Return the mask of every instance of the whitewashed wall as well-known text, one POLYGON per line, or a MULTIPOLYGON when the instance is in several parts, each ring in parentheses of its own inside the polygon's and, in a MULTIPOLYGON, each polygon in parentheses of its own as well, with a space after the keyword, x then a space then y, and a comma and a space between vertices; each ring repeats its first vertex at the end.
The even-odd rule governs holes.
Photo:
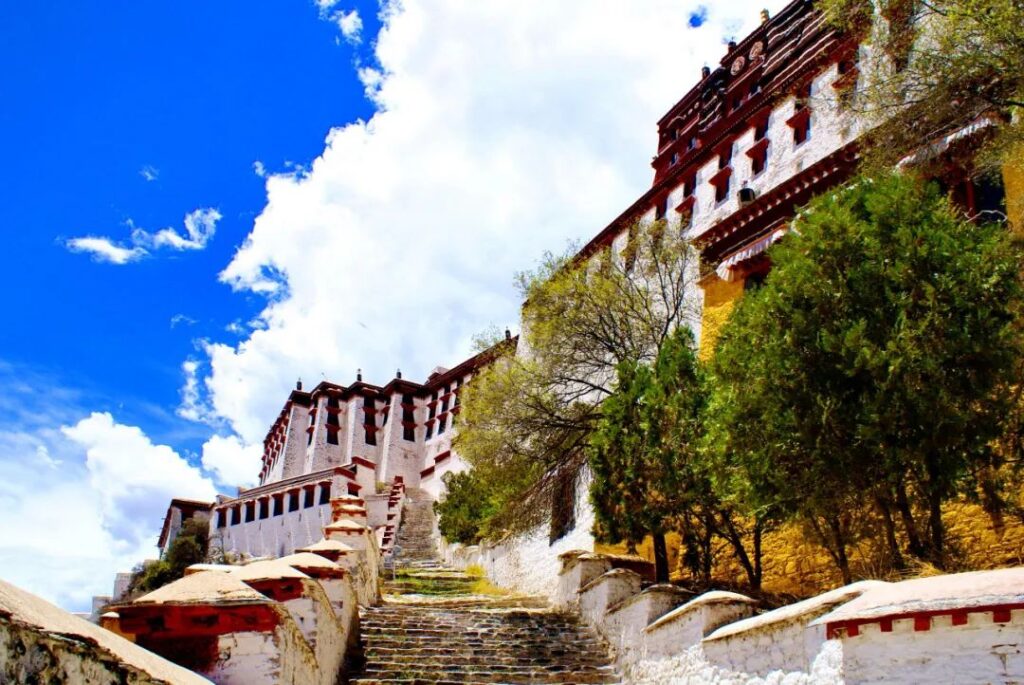
POLYGON ((468 547, 456 544, 448 544, 441 540, 439 547, 446 562, 458 568, 476 564, 483 568, 488 579, 496 585, 524 593, 547 597, 554 600, 558 591, 558 581, 562 566, 559 555, 572 550, 593 551, 594 539, 591 531, 595 517, 588 497, 589 479, 585 474, 578 481, 576 493, 576 523, 574 528, 558 540, 550 542, 548 525, 543 525, 529 533, 499 544, 468 547))

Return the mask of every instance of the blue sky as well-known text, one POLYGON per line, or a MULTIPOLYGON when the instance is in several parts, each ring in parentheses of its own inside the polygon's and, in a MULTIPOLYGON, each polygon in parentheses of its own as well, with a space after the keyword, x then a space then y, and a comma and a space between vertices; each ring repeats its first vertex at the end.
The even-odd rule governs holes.
POLYGON ((594 6, 592 0, 465 2, 461 0, 269 0, 244 2, 5 3, 0 9, 0 126, 5 130, 0 209, 6 322, 0 333, 0 576, 72 609, 86 609, 91 595, 109 592, 112 574, 150 556, 170 496, 211 498, 252 482, 258 472, 262 438, 296 380, 351 382, 360 367, 371 382, 386 383, 400 366, 406 378, 423 379, 435 365, 453 366, 471 353, 473 336, 492 326, 517 328, 519 298, 513 286, 514 272, 532 267, 545 250, 560 250, 599 231, 650 184, 656 120, 723 54, 725 41, 756 26, 761 3, 702 4, 699 0, 650 0, 594 6))
MULTIPOLYGON (((228 337, 223 328, 236 319, 248 320, 260 310, 260 299, 236 294, 215 279, 249 231, 265 200, 264 183, 252 170, 257 159, 271 170, 281 170, 288 161, 305 164, 321 151, 331 125, 373 114, 351 64, 360 50, 338 39, 337 27, 321 20, 311 2, 256 2, 6 3, 0 11, 0 90, 7 105, 0 109, 6 159, 0 177, 6 200, 0 204, 0 220, 8 259, 0 274, 0 286, 7 294, 8 325, 0 328, 0 357, 11 364, 41 367, 69 385, 90 387, 101 399, 96 408, 118 407, 121 420, 145 424, 155 438, 182 434, 182 429, 145 410, 149 403, 174 410, 181 385, 180 360, 194 352, 194 338, 228 337), (185 214, 199 207, 216 207, 224 216, 208 249, 142 260, 128 268, 111 268, 63 248, 64 239, 90 233, 127 239, 130 222, 151 229, 180 225, 185 214), (157 176, 147 182, 143 169, 157 176)), ((191 437, 178 445, 198 450, 205 431, 183 431, 191 437)), ((372 31, 376 7, 362 13, 372 31)))

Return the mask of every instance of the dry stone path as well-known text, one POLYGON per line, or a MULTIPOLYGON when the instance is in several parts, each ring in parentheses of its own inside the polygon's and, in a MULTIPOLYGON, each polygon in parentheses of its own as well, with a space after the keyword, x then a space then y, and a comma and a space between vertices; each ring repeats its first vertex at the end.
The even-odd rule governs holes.
POLYGON ((396 559, 396 578, 386 580, 384 604, 361 610, 363 662, 360 671, 352 676, 352 684, 389 683, 415 684, 484 683, 619 683, 604 644, 572 616, 550 610, 543 599, 497 593, 481 580, 440 564, 433 540, 433 511, 428 497, 410 489, 397 539, 401 550, 396 559))

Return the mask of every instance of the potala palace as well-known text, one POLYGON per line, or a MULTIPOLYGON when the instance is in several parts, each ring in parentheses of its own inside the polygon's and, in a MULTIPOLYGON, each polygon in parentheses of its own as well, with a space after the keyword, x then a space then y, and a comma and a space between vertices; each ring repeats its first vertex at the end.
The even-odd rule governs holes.
MULTIPOLYGON (((0 582, 0 682, 191 683, 577 683, 767 683, 1024 682, 1024 567, 889 582, 860 581, 769 612, 745 595, 723 589, 695 595, 672 585, 654 584, 649 560, 596 546, 585 481, 575 486, 570 524, 555 537, 547 527, 499 543, 469 547, 445 543, 438 534, 431 504, 445 496, 444 474, 469 468, 452 443, 459 429, 460 395, 496 353, 514 351, 520 340, 507 331, 497 346, 415 382, 397 375, 379 386, 357 374, 351 383, 327 382, 291 390, 265 438, 258 485, 211 502, 171 501, 158 543, 164 553, 189 518, 208 518, 211 547, 247 564, 193 566, 185 577, 142 597, 124 598, 124 580, 112 598, 102 598, 101 629, 0 582)), ((734 304, 769 271, 768 247, 785 238, 797 208, 854 175, 865 124, 853 111, 865 48, 827 24, 810 0, 795 0, 741 40, 731 42, 717 65, 692 75, 695 83, 658 121, 652 185, 581 249, 580 259, 625 249, 634 223, 661 221, 686 236, 699 254, 700 323, 693 325, 702 353, 707 353, 734 304)), ((1008 171, 999 187, 965 169, 949 186, 970 214, 1017 205, 1021 182, 1008 171)), ((925 153, 934 159, 967 145, 996 121, 979 117, 938 138, 925 153)))

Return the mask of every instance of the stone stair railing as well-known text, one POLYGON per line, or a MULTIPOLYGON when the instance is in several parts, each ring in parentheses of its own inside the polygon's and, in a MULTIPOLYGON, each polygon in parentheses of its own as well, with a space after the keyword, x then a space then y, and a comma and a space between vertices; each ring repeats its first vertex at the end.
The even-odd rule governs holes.
POLYGON ((613 568, 613 557, 577 551, 561 555, 562 567, 555 605, 578 614, 610 644, 627 683, 707 682, 736 684, 774 682, 822 685, 868 682, 947 682, 970 683, 1021 682, 1024 677, 1024 567, 929 577, 898 582, 862 581, 758 615, 758 601, 735 592, 713 591, 695 595, 672 585, 646 585, 635 571, 613 568))

